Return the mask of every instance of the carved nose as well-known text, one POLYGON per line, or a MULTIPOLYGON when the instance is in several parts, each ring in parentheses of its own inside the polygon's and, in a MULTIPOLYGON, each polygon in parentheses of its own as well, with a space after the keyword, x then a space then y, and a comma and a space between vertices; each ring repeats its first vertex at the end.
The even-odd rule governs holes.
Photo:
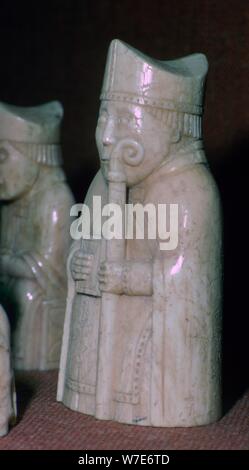
POLYGON ((115 143, 114 128, 114 124, 112 120, 109 120, 106 125, 103 135, 103 139, 102 139, 104 147, 105 146, 111 145, 115 143))

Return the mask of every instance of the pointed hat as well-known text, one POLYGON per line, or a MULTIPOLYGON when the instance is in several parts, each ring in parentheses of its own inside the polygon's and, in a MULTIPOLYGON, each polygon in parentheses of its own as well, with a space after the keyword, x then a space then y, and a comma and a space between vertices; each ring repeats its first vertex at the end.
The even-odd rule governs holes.
POLYGON ((137 104, 151 106, 185 113, 201 115, 202 111, 203 92, 205 80, 208 69, 208 63, 205 55, 199 53, 180 58, 175 60, 163 61, 150 58, 122 41, 115 39, 111 43, 109 48, 102 90, 100 99, 121 101, 125 101, 137 104))
POLYGON ((39 144, 58 144, 60 141, 60 127, 63 114, 63 109, 61 103, 54 101, 39 106, 31 107, 18 107, 1 102, 0 103, 0 140, 7 140, 15 142, 21 142, 39 144))

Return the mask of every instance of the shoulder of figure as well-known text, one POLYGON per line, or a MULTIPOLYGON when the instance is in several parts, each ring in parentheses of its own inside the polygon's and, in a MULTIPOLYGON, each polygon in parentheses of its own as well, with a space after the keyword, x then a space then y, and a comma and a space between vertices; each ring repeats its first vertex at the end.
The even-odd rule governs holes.
POLYGON ((45 209, 51 210, 51 208, 67 208, 72 206, 75 202, 74 197, 70 188, 65 182, 61 181, 62 182, 57 182, 51 187, 47 190, 43 190, 36 194, 37 202, 40 207, 45 209))
POLYGON ((195 164, 179 171, 172 172, 167 174, 163 173, 159 173, 157 179, 153 181, 153 184, 146 188, 146 202, 171 203, 179 203, 193 201, 198 201, 198 197, 202 197, 204 200, 209 201, 212 199, 219 199, 219 195, 217 187, 213 177, 207 166, 202 164, 195 164))

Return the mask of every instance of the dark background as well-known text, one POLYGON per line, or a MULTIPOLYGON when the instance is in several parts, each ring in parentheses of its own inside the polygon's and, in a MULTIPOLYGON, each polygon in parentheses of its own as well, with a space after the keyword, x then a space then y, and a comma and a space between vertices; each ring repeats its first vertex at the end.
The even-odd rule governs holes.
POLYGON ((229 408, 245 389, 248 384, 249 342, 248 301, 248 242, 247 221, 249 210, 247 194, 249 141, 248 133, 249 119, 248 71, 249 65, 249 9, 247 0, 66 0, 34 1, 0 0, 0 55, 1 59, 0 76, 0 100, 17 105, 35 105, 55 99, 60 100, 64 107, 65 115, 63 127, 63 148, 66 174, 77 201, 82 201, 88 185, 98 167, 98 160, 94 137, 99 101, 99 96, 108 46, 111 40, 116 37, 158 59, 169 59, 196 52, 203 52, 207 55, 210 66, 207 85, 204 124, 204 136, 206 152, 221 193, 224 212, 225 277, 224 290, 224 395, 225 410, 229 408))

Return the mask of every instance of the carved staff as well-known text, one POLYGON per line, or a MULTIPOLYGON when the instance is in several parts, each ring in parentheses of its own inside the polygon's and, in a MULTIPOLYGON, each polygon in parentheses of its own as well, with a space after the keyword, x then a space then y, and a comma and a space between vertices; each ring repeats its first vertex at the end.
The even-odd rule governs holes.
MULTIPOLYGON (((118 307, 119 295, 106 292, 102 292, 102 301, 100 323, 98 368, 96 401, 96 417, 100 419, 112 419, 114 412, 113 401, 114 361, 115 325, 118 312, 118 307)), ((143 149, 139 143, 132 139, 124 139, 118 142, 111 155, 108 179, 109 184, 108 189, 108 202, 114 204, 118 204, 121 209, 122 217, 122 235, 121 239, 115 239, 107 240, 106 247, 106 261, 121 263, 125 261, 126 253, 125 230, 125 214, 126 192, 126 184, 123 163, 133 166, 139 165, 143 159, 143 149)))

